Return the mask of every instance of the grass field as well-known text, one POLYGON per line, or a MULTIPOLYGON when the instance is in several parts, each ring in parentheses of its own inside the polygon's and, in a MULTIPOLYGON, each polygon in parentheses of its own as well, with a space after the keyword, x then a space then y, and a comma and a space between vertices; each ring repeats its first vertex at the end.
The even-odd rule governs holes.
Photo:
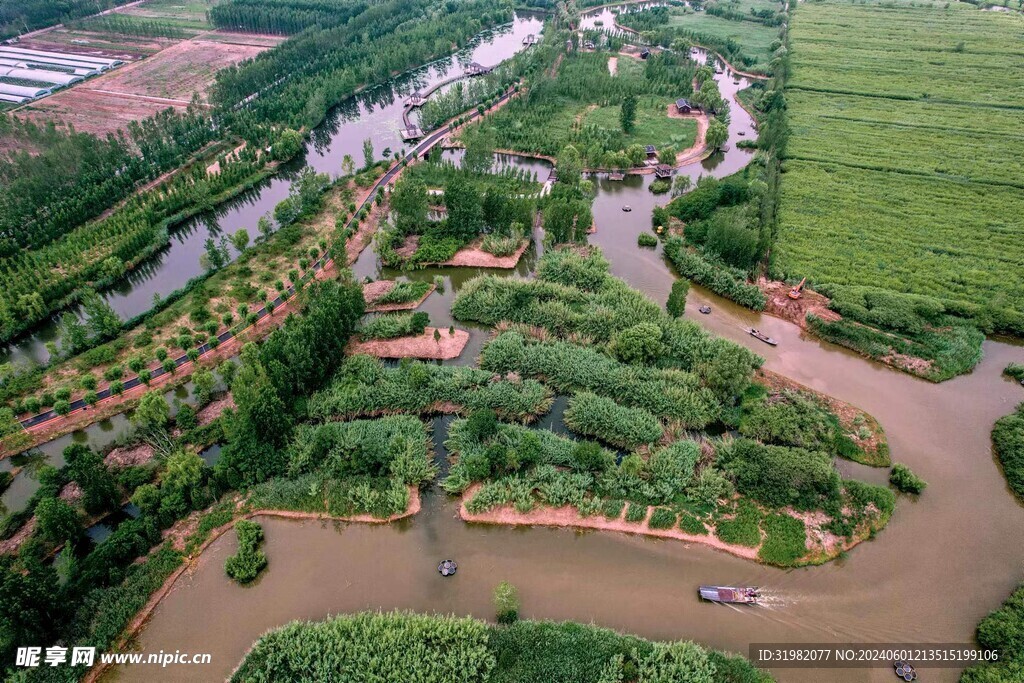
MULTIPOLYGON (((635 144, 647 145, 652 144, 660 149, 667 146, 672 146, 678 150, 687 148, 693 145, 696 133, 696 122, 692 119, 669 118, 666 113, 670 101, 651 97, 638 103, 635 126, 631 134, 621 136, 627 146, 635 144)), ((583 118, 584 125, 593 125, 611 131, 620 131, 620 106, 605 106, 588 111, 583 118)))
POLYGON ((776 267, 789 277, 808 276, 815 284, 864 285, 1018 311, 1024 308, 1024 158, 1024 16, 984 11, 959 3, 922 6, 854 5, 836 2, 807 2, 795 8, 791 28, 792 75, 786 91, 792 129, 783 176, 776 267))
MULTIPOLYGON (((740 45, 744 54, 758 59, 753 68, 766 69, 773 53, 770 47, 771 43, 778 39, 779 28, 748 21, 737 21, 710 15, 705 12, 694 12, 677 7, 673 12, 668 26, 680 28, 721 39, 732 39, 740 45)), ((753 4, 762 9, 777 9, 780 5, 774 2, 748 3, 740 10, 749 14, 749 5, 753 4)))

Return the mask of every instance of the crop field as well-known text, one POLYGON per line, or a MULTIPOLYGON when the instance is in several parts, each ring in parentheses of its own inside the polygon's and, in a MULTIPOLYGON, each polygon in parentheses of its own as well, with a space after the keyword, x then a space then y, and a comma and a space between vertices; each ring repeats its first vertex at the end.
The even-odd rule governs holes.
POLYGON ((203 99, 218 70, 258 54, 268 48, 250 44, 246 41, 241 44, 194 39, 180 42, 159 52, 153 56, 124 66, 35 102, 20 110, 20 114, 35 120, 58 120, 72 123, 77 130, 102 135, 122 129, 128 122, 141 120, 169 107, 185 108, 195 92, 203 99))
POLYGON ((815 284, 863 285, 1017 310, 1024 306, 1024 155, 1024 17, 981 11, 961 5, 881 6, 815 2, 801 4, 793 15, 791 40, 792 76, 786 93, 792 127, 782 185, 777 264, 786 277, 808 276, 815 284))

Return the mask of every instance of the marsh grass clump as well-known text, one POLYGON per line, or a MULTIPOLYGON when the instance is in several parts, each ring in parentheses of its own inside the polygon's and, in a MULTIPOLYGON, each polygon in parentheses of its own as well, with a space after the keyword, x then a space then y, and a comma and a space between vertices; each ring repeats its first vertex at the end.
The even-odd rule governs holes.
POLYGON ((892 485, 901 492, 919 495, 927 486, 926 482, 912 472, 909 467, 901 463, 897 463, 893 467, 890 473, 889 480, 892 485))
POLYGON ((259 547, 263 541, 264 536, 262 528, 259 524, 246 520, 242 520, 237 523, 235 528, 239 547, 237 553, 227 558, 225 565, 225 570, 228 576, 240 584, 250 583, 267 567, 267 557, 259 547))

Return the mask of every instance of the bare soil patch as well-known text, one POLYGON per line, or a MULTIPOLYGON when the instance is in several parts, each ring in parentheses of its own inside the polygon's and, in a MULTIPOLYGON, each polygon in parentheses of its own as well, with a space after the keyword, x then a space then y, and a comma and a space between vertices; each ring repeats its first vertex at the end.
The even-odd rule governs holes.
POLYGON ((617 75, 617 71, 618 57, 614 56, 609 57, 608 64, 608 68, 611 75, 613 76, 617 75))
POLYGON ((760 278, 757 283, 759 287, 766 297, 765 313, 790 321, 803 329, 808 329, 806 319, 808 312, 828 322, 833 322, 842 319, 840 315, 828 307, 830 300, 825 296, 812 290, 804 288, 799 299, 790 299, 788 294, 792 287, 784 282, 760 278))
POLYGON ((151 445, 145 443, 136 444, 136 445, 114 448, 104 459, 104 463, 109 467, 121 468, 145 464, 151 461, 155 456, 155 451, 151 445))
POLYGON ((430 295, 437 288, 432 284, 423 296, 416 300, 406 302, 382 304, 374 303, 392 290, 397 283, 392 280, 380 280, 362 285, 364 298, 367 303, 367 312, 388 312, 404 310, 411 310, 419 307, 430 295))
POLYGON ((530 239, 524 239, 522 244, 513 254, 502 257, 496 256, 483 250, 482 246, 483 238, 474 240, 471 244, 455 253, 453 257, 447 261, 440 264, 441 266, 494 268, 499 269, 510 269, 514 268, 530 245, 530 239))
POLYGON ((458 357, 469 341, 469 333, 463 330, 455 330, 453 335, 446 330, 431 327, 427 327, 422 335, 403 337, 391 339, 353 340, 346 351, 350 354, 365 354, 381 358, 410 358, 440 360, 446 360, 458 357), (439 332, 440 338, 435 340, 434 332, 439 332))

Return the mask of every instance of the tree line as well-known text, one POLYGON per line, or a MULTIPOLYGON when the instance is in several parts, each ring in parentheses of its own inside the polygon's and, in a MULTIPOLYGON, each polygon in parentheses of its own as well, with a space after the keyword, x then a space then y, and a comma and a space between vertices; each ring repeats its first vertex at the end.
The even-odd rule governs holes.
POLYGON ((19 0, 0 4, 0 39, 6 39, 26 32, 90 15, 124 4, 130 0, 19 0))
POLYGON ((215 6, 208 13, 208 18, 218 29, 285 35, 293 35, 313 26, 326 27, 344 24, 348 19, 361 13, 368 7, 365 2, 351 2, 347 0, 231 0, 215 6))

